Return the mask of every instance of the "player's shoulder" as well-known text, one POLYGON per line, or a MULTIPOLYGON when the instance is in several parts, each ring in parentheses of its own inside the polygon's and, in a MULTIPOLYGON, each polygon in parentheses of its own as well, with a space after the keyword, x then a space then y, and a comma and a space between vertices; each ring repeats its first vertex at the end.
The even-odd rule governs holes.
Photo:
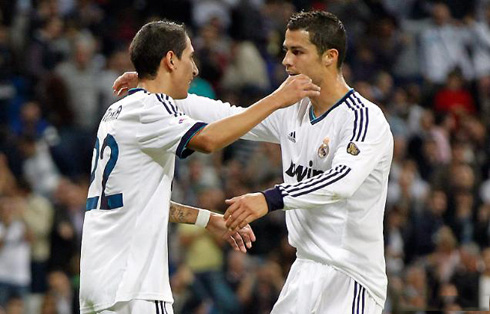
POLYGON ((388 122, 382 110, 378 105, 364 97, 355 90, 351 90, 351 91, 345 99, 344 113, 352 118, 356 119, 363 119, 369 122, 384 124, 388 122))

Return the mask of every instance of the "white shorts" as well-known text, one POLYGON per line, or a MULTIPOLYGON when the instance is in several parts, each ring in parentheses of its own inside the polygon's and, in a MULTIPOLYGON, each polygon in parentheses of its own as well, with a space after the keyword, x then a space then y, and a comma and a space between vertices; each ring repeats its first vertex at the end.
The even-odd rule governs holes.
POLYGON ((309 260, 297 258, 290 270, 288 277, 277 301, 272 310, 271 314, 382 314, 382 308, 367 292, 365 288, 360 285, 352 278, 330 266, 319 263, 309 260))
POLYGON ((138 314, 142 313, 155 314, 174 314, 172 304, 168 302, 152 300, 132 300, 125 302, 118 302, 113 306, 108 309, 102 311, 97 313, 104 314, 138 314))

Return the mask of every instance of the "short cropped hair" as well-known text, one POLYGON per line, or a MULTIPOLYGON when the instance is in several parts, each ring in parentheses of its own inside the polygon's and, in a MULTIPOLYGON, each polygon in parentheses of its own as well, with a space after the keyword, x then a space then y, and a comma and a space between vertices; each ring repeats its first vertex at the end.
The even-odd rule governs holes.
POLYGON ((135 36, 132 41, 129 49, 131 61, 140 79, 151 79, 155 78, 162 58, 164 58, 169 51, 173 51, 180 60, 186 45, 187 34, 184 25, 165 20, 150 22, 144 25, 135 36))
POLYGON ((339 69, 341 68, 345 58, 347 47, 347 37, 345 28, 342 22, 334 14, 323 11, 310 11, 308 12, 301 12, 293 14, 289 20, 286 28, 292 31, 297 30, 304 30, 309 32, 309 38, 312 44, 316 46, 318 54, 321 55, 328 49, 335 49, 339 52, 337 67, 339 69))

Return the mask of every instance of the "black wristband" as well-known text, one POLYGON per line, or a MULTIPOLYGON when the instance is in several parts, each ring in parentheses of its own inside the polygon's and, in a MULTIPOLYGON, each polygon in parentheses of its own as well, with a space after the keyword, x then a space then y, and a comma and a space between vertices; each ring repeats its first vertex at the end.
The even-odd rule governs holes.
POLYGON ((268 210, 269 212, 284 208, 284 204, 282 194, 278 187, 274 187, 261 192, 264 196, 266 200, 268 206, 268 210))

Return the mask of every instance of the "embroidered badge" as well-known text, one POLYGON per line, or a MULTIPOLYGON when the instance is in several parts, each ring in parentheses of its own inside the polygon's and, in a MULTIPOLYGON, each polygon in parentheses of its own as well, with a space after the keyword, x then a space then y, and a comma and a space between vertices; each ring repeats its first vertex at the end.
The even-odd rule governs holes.
POLYGON ((327 136, 323 141, 323 142, 318 149, 318 156, 321 158, 325 158, 329 153, 329 145, 328 145, 330 140, 327 136))
POLYGON ((360 152, 359 148, 352 142, 350 142, 347 147, 347 153, 351 154, 352 155, 357 156, 360 152))

